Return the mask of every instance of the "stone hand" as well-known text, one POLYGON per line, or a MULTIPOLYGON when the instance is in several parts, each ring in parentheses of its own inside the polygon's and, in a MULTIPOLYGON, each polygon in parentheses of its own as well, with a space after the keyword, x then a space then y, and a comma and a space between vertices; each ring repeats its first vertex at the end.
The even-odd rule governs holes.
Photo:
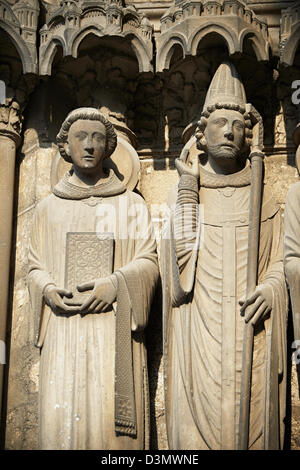
POLYGON ((79 285, 77 288, 79 292, 83 292, 88 290, 92 290, 91 294, 81 307, 79 311, 83 314, 92 313, 98 313, 105 310, 115 301, 117 294, 117 289, 112 280, 110 276, 105 278, 97 279, 96 280, 79 285))
MULTIPOLYGON (((197 155, 193 157, 193 159, 188 163, 183 160, 184 159, 178 158, 175 161, 175 163, 179 176, 183 176, 181 175, 186 174, 193 176, 197 178, 199 177, 199 166, 198 157, 197 155)), ((188 153, 188 151, 185 152, 188 153)))
POLYGON ((256 288, 253 294, 247 299, 243 299, 238 302, 241 306, 240 314, 245 317, 246 324, 249 320, 254 327, 258 322, 263 321, 269 317, 272 307, 273 301, 273 297, 272 288, 266 284, 259 284, 256 288))
POLYGON ((51 284, 45 288, 44 293, 44 299, 47 305, 51 308, 54 313, 59 314, 63 314, 78 313, 78 307, 70 306, 66 305, 63 301, 62 297, 66 297, 70 298, 73 296, 72 292, 59 288, 56 286, 51 284))

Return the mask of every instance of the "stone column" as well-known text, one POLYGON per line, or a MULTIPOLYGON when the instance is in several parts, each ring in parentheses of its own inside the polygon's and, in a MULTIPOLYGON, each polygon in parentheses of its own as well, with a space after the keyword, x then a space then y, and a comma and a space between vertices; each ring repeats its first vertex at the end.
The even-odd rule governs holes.
POLYGON ((2 425, 3 413, 2 406, 4 374, 6 358, 6 333, 8 310, 9 283, 11 248, 12 230, 14 191, 14 185, 16 150, 21 140, 19 130, 20 132, 19 105, 14 102, 9 106, 5 105, 0 107, 0 264, 1 268, 0 275, 0 421, 2 425))

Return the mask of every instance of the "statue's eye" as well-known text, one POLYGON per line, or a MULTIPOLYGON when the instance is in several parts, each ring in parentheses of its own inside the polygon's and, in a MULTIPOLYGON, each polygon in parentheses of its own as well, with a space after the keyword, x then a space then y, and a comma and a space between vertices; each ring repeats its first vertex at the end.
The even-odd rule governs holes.
POLYGON ((77 138, 80 140, 84 140, 87 135, 86 133, 81 131, 81 132, 76 133, 75 136, 77 138))
POLYGON ((226 125, 227 121, 225 118, 218 118, 220 119, 216 119, 213 121, 213 125, 214 124, 217 126, 222 127, 226 125))
POLYGON ((244 125, 242 122, 238 121, 236 121, 235 123, 234 121, 234 126, 235 128, 241 130, 239 129, 243 130, 245 126, 244 125))
POLYGON ((104 140, 104 135, 100 133, 95 133, 94 132, 93 137, 97 142, 100 142, 104 140))

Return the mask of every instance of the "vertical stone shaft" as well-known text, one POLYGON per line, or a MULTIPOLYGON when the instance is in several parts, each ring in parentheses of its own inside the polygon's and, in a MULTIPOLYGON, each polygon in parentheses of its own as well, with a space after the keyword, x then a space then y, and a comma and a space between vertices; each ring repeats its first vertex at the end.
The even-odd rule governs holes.
POLYGON ((4 371, 6 359, 5 356, 6 344, 6 333, 8 309, 9 281, 11 248, 14 188, 15 162, 18 136, 16 133, 0 129, 0 264, 1 268, 0 287, 0 422, 2 422, 3 416, 2 404, 4 371))

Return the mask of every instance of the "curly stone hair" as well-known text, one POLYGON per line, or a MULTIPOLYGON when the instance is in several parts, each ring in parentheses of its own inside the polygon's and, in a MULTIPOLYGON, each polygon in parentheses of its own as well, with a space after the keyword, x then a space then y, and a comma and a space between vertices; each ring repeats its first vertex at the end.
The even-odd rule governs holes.
POLYGON ((59 132, 56 138, 60 154, 67 162, 72 163, 71 157, 66 153, 64 145, 67 142, 69 129, 73 123, 80 119, 87 120, 92 120, 99 121, 105 126, 106 130, 106 139, 105 158, 108 158, 114 151, 116 147, 117 143, 117 136, 113 126, 103 114, 95 108, 82 107, 74 110, 70 112, 63 123, 59 132))
POLYGON ((245 120, 245 140, 244 145, 242 151, 243 153, 247 151, 251 144, 251 140, 253 136, 252 131, 252 125, 249 113, 247 113, 244 107, 238 104, 218 103, 207 107, 201 114, 200 120, 198 121, 196 129, 195 134, 197 145, 198 150, 202 150, 206 148, 206 141, 204 136, 204 132, 207 125, 207 121, 210 115, 217 109, 225 109, 232 110, 240 112, 243 116, 245 120))

